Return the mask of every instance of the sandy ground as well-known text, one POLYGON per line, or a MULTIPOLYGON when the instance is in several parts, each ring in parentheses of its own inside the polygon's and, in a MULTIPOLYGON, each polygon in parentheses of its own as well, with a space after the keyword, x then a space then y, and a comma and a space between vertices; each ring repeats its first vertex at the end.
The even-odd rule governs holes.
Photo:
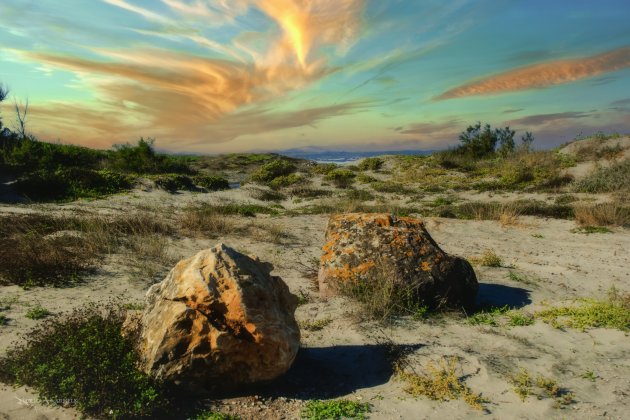
MULTIPOLYGON (((289 235, 282 245, 242 236, 172 239, 169 250, 176 257, 188 256, 221 242, 269 261, 294 293, 309 295, 309 302, 298 307, 296 315, 299 321, 331 319, 330 323, 320 331, 303 331, 303 346, 292 370, 275 384, 256 390, 252 395, 234 396, 208 403, 224 412, 234 412, 251 419, 297 418, 307 399, 350 398, 373 404, 371 419, 490 418, 494 419, 627 418, 630 405, 630 340, 626 332, 600 328, 583 331, 557 329, 539 320, 531 326, 497 327, 470 325, 463 316, 441 316, 418 321, 406 318, 387 325, 365 319, 358 305, 344 298, 319 299, 312 276, 321 252, 328 215, 272 216, 258 215, 255 221, 280 226, 289 235), (458 357, 466 385, 489 400, 486 411, 476 411, 462 401, 438 402, 409 396, 384 359, 387 342, 407 351, 410 366, 420 373, 428 361, 451 357, 458 357), (574 395, 574 402, 561 409, 551 399, 531 396, 522 402, 514 391, 510 378, 523 367, 534 377, 540 374, 553 379, 574 395), (593 371, 594 381, 582 377, 593 371)), ((604 298, 612 286, 627 294, 630 290, 630 230, 615 227, 612 233, 589 235, 571 232, 576 227, 574 221, 520 217, 516 223, 505 227, 494 221, 471 221, 437 218, 425 219, 429 232, 446 252, 466 257, 479 255, 489 248, 503 258, 503 267, 475 267, 480 284, 479 304, 510 305, 529 313, 579 298, 604 298), (510 271, 530 280, 526 283, 510 280, 510 271)), ((27 291, 17 286, 0 286, 0 298, 14 300, 6 314, 10 323, 0 329, 0 353, 6 350, 19 334, 38 323, 24 316, 30 305, 37 303, 56 313, 90 302, 100 302, 116 296, 130 302, 142 302, 149 282, 131 276, 119 256, 109 256, 97 273, 78 286, 65 288, 33 288, 27 291)), ((138 191, 101 200, 61 204, 31 205, 0 205, 0 212, 75 212, 81 209, 115 215, 138 208, 165 215, 196 202, 251 201, 246 188, 210 194, 169 194, 159 191, 138 191)), ((68 408, 41 404, 32 390, 0 386, 0 419, 67 419, 80 417, 70 403, 68 408)), ((491 200, 497 196, 461 193, 461 198, 491 200)), ((529 198, 549 199, 548 193, 529 198)))

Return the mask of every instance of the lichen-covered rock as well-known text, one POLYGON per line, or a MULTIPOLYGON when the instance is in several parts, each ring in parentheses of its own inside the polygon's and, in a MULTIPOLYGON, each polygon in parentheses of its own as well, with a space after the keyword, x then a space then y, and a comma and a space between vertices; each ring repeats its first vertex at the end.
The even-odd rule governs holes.
POLYGON ((210 389, 227 388, 274 379, 288 370, 296 356, 300 341, 299 327, 294 317, 297 301, 281 278, 270 275, 271 264, 260 262, 257 258, 244 255, 220 243, 212 249, 202 251, 193 257, 179 262, 162 282, 151 287, 147 293, 147 306, 141 317, 139 332, 139 346, 144 371, 159 378, 177 383, 200 385, 210 389))
POLYGON ((469 263, 461 258, 449 255, 442 251, 426 230, 422 221, 408 217, 396 217, 386 214, 368 214, 353 213, 332 216, 329 221, 319 269, 319 293, 324 297, 336 295, 341 289, 377 281, 391 281, 395 286, 412 294, 411 298, 418 303, 434 308, 439 307, 469 307, 474 305, 478 289, 478 284, 474 271, 469 263))

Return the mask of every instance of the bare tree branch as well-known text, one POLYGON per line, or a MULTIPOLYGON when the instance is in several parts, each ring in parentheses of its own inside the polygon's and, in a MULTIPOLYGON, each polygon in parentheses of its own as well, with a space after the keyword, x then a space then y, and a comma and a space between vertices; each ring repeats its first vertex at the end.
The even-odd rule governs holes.
POLYGON ((27 121, 29 102, 27 97, 25 103, 18 103, 17 99, 14 99, 15 110, 16 116, 16 130, 19 135, 23 138, 27 137, 26 130, 26 119, 27 121))

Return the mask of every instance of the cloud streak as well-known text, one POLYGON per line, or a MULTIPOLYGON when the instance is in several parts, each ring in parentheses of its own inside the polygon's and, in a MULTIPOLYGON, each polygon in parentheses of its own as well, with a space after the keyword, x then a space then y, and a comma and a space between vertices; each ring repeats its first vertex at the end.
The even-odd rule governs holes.
POLYGON ((438 96, 435 100, 442 100, 482 95, 489 95, 531 89, 537 89, 572 82, 606 73, 615 71, 630 67, 630 47, 623 47, 602 54, 574 59, 556 60, 534 65, 526 66, 490 76, 482 79, 453 88, 438 96))

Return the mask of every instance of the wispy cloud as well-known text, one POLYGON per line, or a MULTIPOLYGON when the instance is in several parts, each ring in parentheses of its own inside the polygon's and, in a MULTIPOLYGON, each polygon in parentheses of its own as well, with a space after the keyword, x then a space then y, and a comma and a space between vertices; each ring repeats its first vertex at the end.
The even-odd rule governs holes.
POLYGON ((555 113, 532 115, 517 119, 506 122, 510 125, 525 126, 538 126, 551 123, 556 123, 562 121, 581 119, 591 117, 595 114, 592 112, 565 112, 561 113, 555 113))
POLYGON ((630 67, 630 47, 623 47, 602 54, 572 59, 556 60, 534 65, 526 66, 490 76, 483 79, 462 85, 449 90, 440 95, 435 99, 442 100, 478 95, 486 95, 537 88, 543 88, 555 85, 571 82, 630 67))

